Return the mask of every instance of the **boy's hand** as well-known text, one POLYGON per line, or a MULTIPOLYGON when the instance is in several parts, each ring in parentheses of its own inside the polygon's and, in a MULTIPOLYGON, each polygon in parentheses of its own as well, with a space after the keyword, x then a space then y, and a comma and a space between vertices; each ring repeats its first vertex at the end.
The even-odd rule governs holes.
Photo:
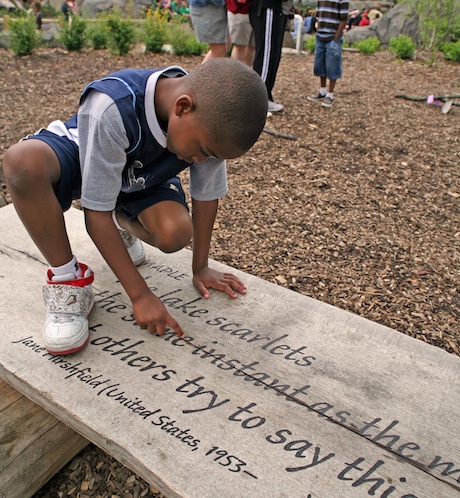
POLYGON ((134 317, 141 329, 147 329, 149 333, 159 335, 159 336, 163 335, 168 326, 172 328, 180 338, 186 335, 183 330, 176 320, 169 314, 160 299, 150 292, 149 292, 142 295, 138 298, 132 301, 134 317))
POLYGON ((210 294, 208 290, 211 288, 225 292, 232 298, 237 298, 237 294, 233 291, 236 291, 241 294, 246 294, 246 287, 235 275, 228 273, 223 273, 213 270, 208 267, 204 267, 195 273, 193 277, 193 284, 205 299, 209 298, 210 294))

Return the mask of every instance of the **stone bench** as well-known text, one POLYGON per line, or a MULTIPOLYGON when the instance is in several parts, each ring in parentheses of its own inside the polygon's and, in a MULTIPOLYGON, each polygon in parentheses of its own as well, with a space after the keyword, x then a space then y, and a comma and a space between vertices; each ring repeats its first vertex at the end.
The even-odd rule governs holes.
MULTIPOLYGON (((248 286, 248 294, 235 300, 214 291, 210 300, 203 300, 190 283, 191 254, 187 249, 169 256, 147 247, 148 260, 139 270, 187 333, 186 340, 169 333, 160 338, 148 335, 134 324, 129 299, 85 232, 82 212, 72 208, 65 216, 75 254, 95 271, 96 306, 91 315, 91 341, 83 351, 67 357, 53 357, 44 350, 41 337, 44 318, 41 289, 47 266, 20 223, 12 205, 0 209, 0 283, 0 377, 66 425, 106 451, 170 497, 274 497, 331 498, 376 496, 382 498, 443 498, 460 496, 460 358, 357 316, 214 262, 213 267, 237 273, 248 286)), ((5 457, 4 445, 0 445, 0 460, 5 457)))

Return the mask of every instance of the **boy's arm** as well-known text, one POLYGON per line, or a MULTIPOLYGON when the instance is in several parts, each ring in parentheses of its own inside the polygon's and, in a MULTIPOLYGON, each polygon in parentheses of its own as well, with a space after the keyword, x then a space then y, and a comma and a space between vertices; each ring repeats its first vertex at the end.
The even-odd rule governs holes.
POLYGON ((192 198, 193 243, 193 259, 192 264, 193 278, 193 282, 198 291, 202 294, 205 299, 209 298, 209 288, 223 291, 233 298, 237 297, 236 291, 242 294, 246 294, 246 286, 235 276, 228 273, 223 273, 210 269, 208 265, 208 261, 212 232, 218 206, 218 200, 206 201, 199 201, 192 198))
POLYGON ((162 335, 168 325, 181 337, 185 334, 178 323, 167 311, 160 299, 153 294, 131 260, 123 241, 112 219, 111 212, 102 212, 85 209, 85 219, 88 232, 97 247, 105 260, 119 280, 132 302, 134 316, 138 325, 143 329, 147 329, 149 333, 162 335))

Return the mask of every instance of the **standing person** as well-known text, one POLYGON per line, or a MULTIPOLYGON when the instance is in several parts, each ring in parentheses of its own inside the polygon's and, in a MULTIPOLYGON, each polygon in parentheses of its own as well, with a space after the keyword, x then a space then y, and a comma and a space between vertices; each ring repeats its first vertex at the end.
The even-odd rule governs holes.
POLYGON ((250 1, 244 0, 226 0, 226 6, 228 11, 227 16, 230 38, 233 45, 232 48, 231 57, 241 61, 252 67, 254 61, 255 45, 254 34, 248 14, 250 5, 250 1))
POLYGON ((250 7, 249 12, 250 21, 254 31, 255 41, 255 55, 253 69, 259 74, 266 85, 269 100, 268 109, 269 112, 279 112, 283 110, 283 105, 278 103, 274 102, 272 91, 274 86, 281 57, 286 21, 291 9, 293 3, 292 0, 253 0, 250 7))
POLYGON ((4 157, 3 172, 18 215, 49 266, 44 294, 47 311, 44 334, 44 345, 51 354, 70 354, 83 348, 89 339, 88 316, 94 303, 92 288, 94 274, 88 266, 78 261, 70 245, 63 214, 71 205, 72 199, 80 198, 85 217, 86 228, 95 245, 124 288, 132 303, 133 315, 138 325, 152 334, 162 335, 168 325, 181 337, 185 332, 150 288, 135 266, 142 263, 145 257, 141 240, 167 253, 178 251, 188 243, 193 233, 192 283, 206 300, 211 288, 226 292, 232 299, 246 292, 245 285, 234 275, 217 271, 208 266, 210 242, 219 199, 227 193, 225 158, 235 158, 244 154, 258 139, 266 121, 267 97, 265 86, 259 76, 245 64, 229 58, 219 58, 198 66, 189 73, 177 66, 164 69, 126 69, 92 82, 83 91, 78 112, 68 122, 56 121, 8 149, 4 157), (190 167, 191 219, 178 173, 190 167))
POLYGON ((78 10, 76 3, 72 0, 66 0, 68 1, 64 1, 61 5, 61 13, 64 15, 65 19, 71 23, 71 20, 72 16, 77 14, 78 10))
POLYGON ((210 49, 204 58, 203 63, 215 58, 222 57, 226 57, 227 53, 228 36, 227 17, 227 12, 225 0, 190 0, 190 13, 193 27, 198 41, 209 45, 210 49))
POLYGON ((42 24, 43 22, 41 10, 41 2, 38 0, 32 2, 31 6, 32 12, 35 16, 35 21, 37 29, 40 30, 42 29, 42 24))
POLYGON ((320 88, 318 93, 312 96, 307 97, 309 101, 320 102, 323 107, 329 108, 333 106, 334 102, 334 90, 337 79, 341 78, 342 74, 342 47, 343 39, 342 35, 348 19, 349 5, 348 0, 318 0, 316 9, 318 22, 317 26, 314 65, 314 75, 320 78, 320 88), (329 78, 329 87, 327 87, 327 81, 329 78))
POLYGON ((254 32, 249 19, 249 14, 235 13, 228 11, 228 26, 232 45, 231 57, 241 61, 252 67, 254 62, 255 46, 254 32))
POLYGON ((179 15, 183 17, 186 21, 187 20, 190 18, 190 10, 186 0, 181 0, 181 5, 179 8, 179 15))

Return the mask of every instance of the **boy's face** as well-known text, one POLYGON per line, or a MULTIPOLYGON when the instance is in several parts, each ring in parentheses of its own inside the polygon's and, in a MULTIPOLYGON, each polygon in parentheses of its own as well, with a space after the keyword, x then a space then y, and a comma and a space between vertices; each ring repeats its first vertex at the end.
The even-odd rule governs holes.
POLYGON ((216 142, 211 138, 207 129, 200 120, 197 111, 186 104, 176 106, 176 112, 170 117, 168 122, 167 143, 168 150, 189 163, 201 163, 210 157, 216 157, 222 159, 231 159, 239 157, 247 151, 239 149, 229 142, 216 142))

